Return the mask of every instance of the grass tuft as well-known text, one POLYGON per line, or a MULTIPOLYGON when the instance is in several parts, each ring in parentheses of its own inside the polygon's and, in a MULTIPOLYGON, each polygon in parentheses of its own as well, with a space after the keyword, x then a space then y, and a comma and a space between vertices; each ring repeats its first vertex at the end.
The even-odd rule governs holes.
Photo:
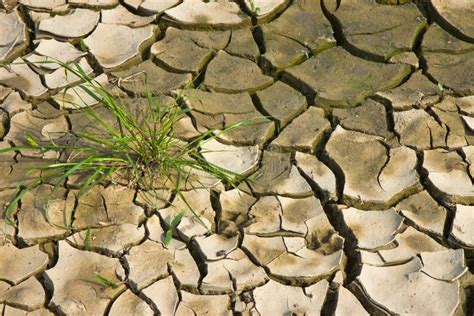
POLYGON ((118 288, 120 283, 115 283, 107 278, 97 273, 93 275, 96 279, 98 281, 103 285, 110 288, 115 289, 117 289, 118 288))
MULTIPOLYGON (((173 104, 164 105, 146 88, 146 106, 136 113, 118 97, 113 96, 111 92, 88 75, 79 64, 67 64, 54 60, 49 62, 58 63, 67 73, 79 78, 82 83, 76 86, 99 103, 96 107, 82 107, 72 103, 77 108, 73 111, 84 113, 90 122, 89 127, 81 131, 69 131, 48 141, 41 141, 30 135, 25 135, 25 145, 14 146, 10 148, 0 149, 0 153, 12 151, 32 150, 41 154, 54 152, 59 158, 54 161, 50 160, 28 172, 40 172, 41 176, 33 181, 19 183, 15 195, 7 206, 5 217, 8 222, 15 225, 12 215, 23 195, 42 183, 54 183, 58 186, 63 186, 72 176, 82 179, 79 184, 78 198, 98 184, 104 185, 115 183, 120 179, 131 187, 152 192, 159 186, 173 190, 177 196, 183 198, 190 211, 200 220, 200 215, 195 212, 181 193, 182 186, 193 181, 199 182, 199 178, 193 178, 196 173, 203 173, 219 179, 228 186, 243 180, 241 176, 212 164, 206 161, 201 154, 201 148, 207 142, 233 129, 246 124, 242 122, 230 126, 223 130, 209 130, 189 142, 183 142, 175 137, 175 126, 178 121, 186 116, 190 110, 180 105, 183 90, 178 91, 173 104), (109 118, 104 117, 104 108, 108 114, 109 118)), ((165 237, 169 244, 173 228, 172 224, 165 237)), ((173 221, 175 227, 184 213, 180 213, 173 221)), ((73 217, 68 226, 72 228, 73 217)), ((145 74, 145 87, 147 82, 145 74)))

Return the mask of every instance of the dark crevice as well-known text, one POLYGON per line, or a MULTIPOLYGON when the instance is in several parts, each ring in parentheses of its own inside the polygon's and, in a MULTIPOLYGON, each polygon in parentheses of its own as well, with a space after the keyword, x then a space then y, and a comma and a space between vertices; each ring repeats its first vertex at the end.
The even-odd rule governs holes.
POLYGON ((456 151, 458 154, 463 160, 463 161, 466 165, 466 173, 467 175, 470 179, 472 184, 474 185, 474 174, 471 174, 469 171, 469 165, 468 158, 462 149, 457 149, 456 151))
POLYGON ((257 26, 252 30, 252 34, 253 38, 259 49, 260 55, 264 55, 266 52, 265 42, 264 37, 263 31, 261 27, 257 26))
POLYGON ((28 48, 24 53, 23 51, 23 55, 27 55, 27 53, 34 51, 34 50, 37 45, 33 43, 36 39, 35 26, 35 22, 33 21, 28 13, 28 9, 23 5, 21 3, 18 7, 18 8, 21 18, 26 25, 28 34, 29 44, 28 48))
MULTIPOLYGON (((324 0, 320 0, 320 4, 322 9, 323 14, 330 23, 333 30, 333 37, 336 39, 337 45, 343 45, 346 41, 345 37, 344 36, 342 25, 335 15, 332 14, 326 6, 324 0)), ((337 3, 337 7, 336 12, 340 5, 340 0, 338 0, 337 3)))
POLYGON ((372 316, 379 316, 396 315, 387 309, 373 301, 371 301, 369 297, 365 294, 363 290, 359 284, 356 284, 357 280, 355 282, 349 285, 348 288, 351 292, 357 299, 368 313, 372 316))
POLYGON ((429 179, 427 170, 423 168, 424 156, 423 152, 417 152, 417 159, 418 163, 416 167, 421 183, 423 187, 438 204, 443 207, 447 210, 446 216, 446 220, 444 224, 443 235, 443 242, 447 245, 451 245, 449 238, 452 228, 455 216, 456 210, 455 205, 447 201, 445 195, 434 186, 429 179))
POLYGON ((466 295, 466 315, 474 315, 474 285, 471 286, 465 289, 466 295))
POLYGON ((182 70, 174 68, 170 66, 161 60, 155 57, 151 59, 154 64, 167 71, 168 72, 172 73, 185 74, 189 73, 189 71, 182 70))
POLYGON ((281 129, 281 125, 279 120, 271 116, 271 114, 266 111, 262 104, 260 99, 257 94, 252 94, 250 95, 253 103, 258 112, 259 112, 264 116, 270 120, 273 121, 276 127, 276 132, 274 133, 278 134, 279 133, 281 129))
POLYGON ((337 305, 338 297, 338 290, 339 286, 333 283, 331 283, 321 310, 321 315, 335 315, 337 305))
POLYGON ((297 168, 300 174, 306 181, 310 186, 315 194, 322 203, 326 203, 329 199, 329 194, 322 189, 313 179, 304 172, 301 168, 297 166, 297 168))
POLYGON ((45 279, 45 273, 42 273, 38 275, 37 274, 36 278, 41 285, 45 293, 45 306, 49 306, 48 305, 52 298, 54 293, 53 294, 52 288, 49 287, 45 284, 47 283, 45 279))
POLYGON ((429 16, 429 20, 435 22, 439 25, 446 31, 452 35, 460 40, 470 43, 474 43, 474 38, 470 37, 463 33, 442 16, 434 7, 429 1, 419 1, 419 7, 421 6, 429 16))
POLYGON ((315 104, 315 97, 316 99, 317 92, 304 82, 299 80, 289 73, 287 72, 283 72, 280 79, 282 82, 288 85, 298 91, 306 97, 308 106, 314 106, 315 104))
POLYGON ((197 245, 194 239, 195 238, 191 239, 187 245, 188 250, 190 254, 193 258, 197 266, 200 273, 200 277, 199 277, 197 289, 199 293, 203 294, 201 287, 204 279, 207 276, 208 272, 208 268, 207 264, 205 260, 198 249, 198 247, 193 245, 197 245))
POLYGON ((212 191, 211 190, 210 199, 211 205, 215 213, 214 220, 215 229, 218 234, 219 232, 219 225, 222 213, 222 208, 220 202, 220 192, 212 191))
POLYGON ((336 179, 336 183, 337 201, 338 203, 342 203, 344 196, 343 192, 344 188, 345 181, 345 177, 344 173, 342 169, 330 156, 324 149, 323 151, 322 151, 318 154, 319 160, 323 163, 331 170, 334 175, 336 179))
MULTIPOLYGON (((260 263, 257 259, 254 254, 249 251, 244 247, 242 247, 240 246, 242 251, 244 252, 249 259, 255 266, 260 267, 264 269, 266 274, 270 277, 271 275, 269 268, 265 266, 260 264, 260 263)), ((245 235, 244 234, 243 229, 241 228, 239 228, 241 236, 245 235)))
MULTIPOLYGON (((259 25, 264 24, 268 24, 275 20, 276 20, 282 16, 290 6, 292 6, 295 1, 296 0, 288 0, 288 3, 282 7, 279 8, 277 13, 272 12, 270 17, 261 18, 258 22, 257 24, 259 25)), ((311 0, 309 1, 313 1, 315 0, 311 0)), ((307 1, 309 0, 305 0, 307 1)))
POLYGON ((207 60, 205 64, 201 69, 195 76, 193 79, 193 87, 194 89, 198 89, 203 83, 205 78, 205 75, 207 71, 207 68, 214 58, 216 57, 217 53, 218 52, 212 51, 212 53, 211 57, 207 60))
MULTIPOLYGON (((382 97, 380 97, 376 95, 370 97, 370 100, 371 99, 383 105, 385 108, 386 117, 387 129, 388 132, 396 134, 398 136, 395 130, 394 114, 393 116, 394 111, 390 101, 382 97)), ((400 139, 399 136, 398 139, 400 139)))
POLYGON ((360 273, 362 267, 360 253, 356 251, 357 245, 357 239, 351 230, 347 225, 344 220, 342 212, 339 208, 337 204, 333 202, 330 202, 323 205, 323 208, 328 219, 330 223, 340 236, 344 237, 344 245, 343 250, 347 258, 347 260, 344 271, 346 275, 344 282, 345 285, 350 284, 360 273))
MULTIPOLYGON (((377 55, 360 49, 350 43, 345 36, 342 24, 336 16, 329 11, 324 2, 324 0, 320 0, 321 6, 323 13, 330 23, 332 27, 333 31, 333 35, 336 40, 338 46, 342 47, 348 52, 354 56, 364 59, 369 61, 376 62, 386 63, 387 61, 384 56, 377 55)), ((340 5, 339 1, 337 7, 340 5)))

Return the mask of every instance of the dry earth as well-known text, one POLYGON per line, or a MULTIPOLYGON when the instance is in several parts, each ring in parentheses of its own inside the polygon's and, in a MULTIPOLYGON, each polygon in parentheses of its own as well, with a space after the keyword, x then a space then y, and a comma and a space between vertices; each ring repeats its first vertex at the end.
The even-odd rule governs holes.
MULTIPOLYGON (((46 183, 24 196, 15 217, 17 229, 0 220, 0 313, 5 316, 65 314, 70 315, 214 315, 229 314, 258 315, 367 315, 403 314, 414 315, 473 315, 474 295, 474 1, 468 0, 397 0, 254 0, 259 14, 252 14, 248 1, 137 0, 0 0, 0 62, 10 66, 0 69, 0 146, 20 145, 26 131, 41 139, 56 131, 85 128, 84 116, 64 102, 63 88, 75 86, 78 80, 52 64, 32 64, 51 56, 67 63, 78 61, 87 72, 136 103, 144 91, 142 72, 147 72, 154 95, 169 96, 192 80, 194 89, 185 92, 191 116, 179 126, 180 137, 190 140, 208 127, 221 128, 244 119, 261 117, 259 125, 241 128, 208 145, 208 149, 221 151, 205 155, 209 161, 249 176, 253 181, 237 190, 226 190, 220 185, 184 193, 194 208, 202 214, 211 231, 206 230, 190 215, 182 220, 169 247, 163 246, 163 231, 185 204, 165 190, 159 192, 164 200, 158 213, 147 202, 147 194, 119 186, 98 187, 78 200, 73 178, 59 191, 46 183), (73 231, 66 229, 64 211, 74 206, 73 231), (104 286, 94 277, 95 272, 119 284, 116 288, 104 286), (92 227, 90 250, 84 250, 86 227, 92 227), (90 52, 80 51, 81 38, 90 52)), ((1 156, 0 207, 4 207, 25 171, 39 163, 33 152, 1 156)), ((82 102, 82 106, 94 106, 93 100, 84 95, 81 101, 70 89, 67 97, 82 102)))

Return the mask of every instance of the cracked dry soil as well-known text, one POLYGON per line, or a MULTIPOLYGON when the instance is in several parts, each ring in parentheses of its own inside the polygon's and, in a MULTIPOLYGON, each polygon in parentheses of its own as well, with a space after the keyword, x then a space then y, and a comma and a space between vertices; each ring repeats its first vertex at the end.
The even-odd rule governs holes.
MULTIPOLYGON (((250 1, 110 0, 0 0, 0 62, 8 66, 0 69, 0 146, 22 145, 25 132, 45 140, 55 132, 88 128, 84 115, 66 101, 77 101, 82 107, 95 106, 97 102, 74 87, 79 81, 53 64, 41 63, 48 55, 67 63, 78 62, 88 74, 136 107, 144 102, 143 72, 147 73, 152 93, 168 103, 175 90, 191 82, 193 87, 185 92, 185 104, 193 111, 177 125, 177 136, 187 142, 209 128, 222 128, 242 120, 259 118, 259 124, 239 128, 208 144, 206 159, 254 180, 233 190, 208 179, 211 190, 201 188, 183 193, 211 230, 204 229, 190 213, 182 219, 169 246, 164 247, 164 230, 186 204, 165 189, 158 191, 161 201, 157 212, 147 201, 148 193, 117 185, 96 188, 78 199, 73 177, 58 191, 46 182, 24 196, 14 216, 17 228, 0 219, 0 315, 265 315, 473 315, 474 307, 474 0, 395 1, 387 0, 253 0, 258 12, 251 11, 250 1), (64 228, 65 212, 74 207, 73 231, 64 228), (97 273, 117 284, 107 288, 93 276, 97 273), (84 250, 88 226, 91 230, 89 250, 84 250), (81 40, 89 49, 81 50, 81 40)), ((4 209, 21 177, 42 158, 27 151, 0 157, 0 209, 4 209)))

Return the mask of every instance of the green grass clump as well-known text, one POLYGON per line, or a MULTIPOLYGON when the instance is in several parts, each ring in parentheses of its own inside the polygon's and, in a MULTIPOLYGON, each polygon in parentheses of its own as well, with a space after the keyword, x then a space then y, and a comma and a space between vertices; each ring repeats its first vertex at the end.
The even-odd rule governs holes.
MULTIPOLYGON (((25 145, 2 149, 0 153, 12 151, 32 150, 41 154, 54 152, 59 159, 46 161, 44 165, 29 171, 31 173, 40 171, 42 176, 27 183, 19 183, 17 193, 9 203, 4 216, 11 224, 15 224, 11 217, 18 203, 24 194, 40 184, 54 181, 57 186, 63 186, 71 176, 80 176, 78 198, 97 184, 107 185, 119 179, 125 179, 129 186, 154 193, 157 181, 173 191, 183 199, 195 216, 199 217, 186 201, 181 191, 184 184, 191 179, 196 172, 203 173, 219 179, 228 184, 242 180, 239 175, 209 163, 202 156, 200 150, 205 143, 245 123, 235 124, 223 130, 209 130, 189 142, 184 142, 175 137, 175 124, 186 115, 190 110, 179 105, 183 91, 177 93, 174 104, 164 106, 146 89, 146 106, 138 113, 133 113, 127 105, 120 98, 116 97, 103 86, 86 74, 78 64, 70 65, 55 61, 62 66, 67 73, 78 77, 82 83, 76 86, 99 103, 98 106, 81 108, 76 103, 77 111, 82 111, 91 121, 92 130, 70 131, 55 140, 40 141, 27 134, 25 138, 25 145), (113 120, 102 117, 104 107, 113 120)), ((176 226, 183 215, 181 212, 172 224, 176 226)), ((168 232, 167 241, 171 239, 168 232)))
POLYGON ((250 8, 250 9, 253 14, 258 15, 260 11, 260 8, 257 6, 255 4, 253 0, 249 0, 250 8))

